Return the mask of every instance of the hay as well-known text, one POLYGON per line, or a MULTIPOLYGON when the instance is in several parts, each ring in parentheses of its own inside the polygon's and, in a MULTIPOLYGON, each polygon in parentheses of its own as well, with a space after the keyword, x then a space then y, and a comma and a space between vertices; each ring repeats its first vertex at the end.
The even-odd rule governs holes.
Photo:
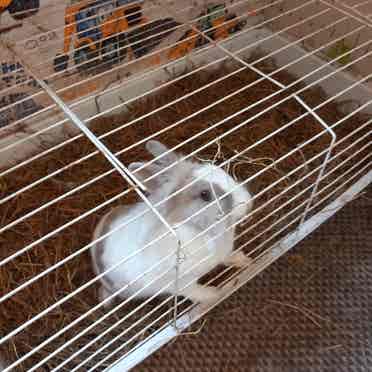
MULTIPOLYGON (((4 259, 20 249, 125 190, 127 185, 116 171, 20 223, 0 235, 0 258, 4 259)), ((121 203, 131 203, 137 199, 133 191, 106 207, 61 231, 0 268, 0 286, 4 295, 89 243, 94 228, 99 218, 110 208, 121 203)), ((93 277, 89 255, 85 252, 26 288, 0 305, 0 337, 5 335, 88 281, 93 277)), ((105 138, 104 142, 114 152, 127 147, 210 104, 258 78, 256 73, 246 69, 224 81, 135 123, 105 138)), ((61 195, 109 170, 110 166, 101 155, 95 155, 1 205, 0 215, 1 227, 61 195)), ((8 361, 13 361, 26 353, 97 304, 97 285, 93 285, 55 309, 23 331, 2 347, 0 351, 8 361)), ((238 179, 243 180, 255 175, 268 165, 323 130, 312 116, 307 117, 236 159, 230 168, 238 179)), ((219 164, 305 112, 295 99, 291 99, 239 129, 219 142, 218 153, 216 143, 197 154, 200 159, 213 159, 219 164)), ((201 72, 178 81, 154 96, 130 106, 129 112, 100 119, 92 123, 92 129, 98 136, 151 111, 240 67, 229 63, 212 72, 201 72)), ((278 90, 271 81, 264 81, 217 106, 197 115, 178 126, 156 137, 169 146, 175 146, 219 121, 278 90)), ((54 171, 94 151, 92 145, 83 138, 73 142, 6 176, 0 181, 0 196, 3 198, 54 171)), ((310 195, 310 190, 256 227, 254 223, 313 183, 316 178, 316 173, 279 198, 258 211, 243 225, 245 229, 255 226, 247 233, 241 235, 236 245, 245 244, 245 252, 256 250, 260 243, 279 230, 289 221, 303 212, 303 208, 290 215, 272 229, 264 232, 273 223, 297 206, 310 195), (249 243, 258 233, 262 236, 249 243)), ((248 187, 255 195, 315 155, 327 148, 331 139, 327 134, 316 140, 248 183, 248 187)), ((139 302, 131 301, 118 311, 49 361, 42 370, 50 370, 117 321, 130 313, 139 302)), ((232 119, 183 146, 180 151, 187 154, 287 96, 283 93, 232 119)), ((171 300, 111 346, 117 347, 139 332, 139 336, 117 355, 122 354, 171 318, 171 300), (167 310, 170 314, 144 331, 140 330, 167 310)), ((101 308, 26 360, 18 370, 23 370, 33 365, 106 313, 101 308)), ((131 316, 112 332, 64 367, 67 372, 94 352, 99 347, 146 314, 164 299, 156 299, 131 316)), ((256 200, 255 210, 321 164, 322 157, 291 176, 286 178, 256 200)), ((317 112, 329 125, 345 116, 336 103, 330 103, 317 112)), ((340 139, 367 121, 363 115, 355 115, 335 131, 340 139)), ((137 160, 149 159, 141 143, 118 156, 125 164, 137 160)), ((300 95, 311 108, 325 101, 326 96, 321 89, 311 89, 300 95)), ((286 85, 295 79, 283 71, 273 76, 286 85)), ((271 61, 256 66, 267 73, 276 68, 271 61)), ((356 135, 334 150, 336 154, 361 135, 356 135)), ((354 151, 352 150, 330 163, 333 168, 354 151)), ((349 168, 350 163, 338 169, 333 178, 349 168)), ((290 230, 285 229, 271 243, 275 242, 290 230)), ((83 371, 94 365, 96 358, 85 365, 83 371)), ((220 277, 216 283, 231 275, 230 271, 220 277)), ((263 252, 263 248, 255 252, 255 257, 263 252)), ((107 355, 113 348, 109 348, 101 356, 107 355)), ((358 160, 367 153, 362 153, 354 159, 358 160)), ((302 85, 295 85, 292 90, 298 89, 302 85)), ((327 178, 321 186, 330 182, 327 178)), ((48 137, 44 144, 48 148, 48 137)), ((219 267, 213 274, 221 272, 219 267)), ((296 228, 297 222, 289 228, 296 228)))

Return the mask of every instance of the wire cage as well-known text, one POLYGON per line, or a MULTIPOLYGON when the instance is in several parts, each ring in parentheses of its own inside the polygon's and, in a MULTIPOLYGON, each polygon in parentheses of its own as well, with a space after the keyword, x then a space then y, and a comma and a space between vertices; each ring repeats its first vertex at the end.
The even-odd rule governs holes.
POLYGON ((280 257, 361 192, 371 182, 372 60, 371 1, 287 0, 237 0, 225 4, 181 1, 103 1, 52 2, 13 12, 3 7, 0 31, 2 61, 0 119, 0 357, 3 370, 54 371, 127 371, 176 336, 280 257))
POLYGON ((343 0, 342 0, 337 2, 337 5, 344 7, 344 9, 366 19, 370 20, 372 16, 372 10, 371 3, 368 1, 343 0))

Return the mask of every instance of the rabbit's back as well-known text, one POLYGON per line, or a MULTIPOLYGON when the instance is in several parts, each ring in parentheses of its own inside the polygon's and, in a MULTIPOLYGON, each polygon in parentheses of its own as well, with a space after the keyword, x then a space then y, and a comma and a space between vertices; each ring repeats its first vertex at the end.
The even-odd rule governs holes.
POLYGON ((167 230, 159 221, 152 211, 146 212, 147 208, 145 204, 140 203, 130 207, 118 207, 102 218, 101 222, 97 227, 94 238, 97 238, 112 230, 116 230, 100 243, 96 245, 92 251, 92 255, 95 271, 99 274, 116 266, 103 277, 102 281, 107 290, 112 292, 129 285, 126 291, 122 291, 124 296, 135 292, 147 285, 146 289, 142 290, 141 295, 146 296, 153 291, 148 284, 168 271, 175 264, 174 247, 178 245, 175 237, 170 234, 166 234, 167 230), (172 256, 167 260, 162 258, 172 256), (159 238, 164 234, 164 238, 159 238))
POLYGON ((94 238, 98 238, 113 230, 114 232, 95 246, 92 252, 94 267, 97 275, 115 266, 118 266, 106 274, 102 279, 102 283, 108 291, 113 292, 126 287, 122 294, 123 298, 140 291, 138 297, 148 297, 159 291, 166 292, 172 292, 176 271, 177 250, 181 241, 179 258, 180 262, 179 274, 182 278, 179 284, 186 285, 211 270, 231 252, 231 245, 232 233, 216 239, 212 234, 203 234, 190 224, 177 229, 177 237, 168 232, 166 228, 151 211, 145 213, 147 208, 145 204, 139 203, 132 207, 128 206, 118 207, 103 217, 96 230, 94 238))

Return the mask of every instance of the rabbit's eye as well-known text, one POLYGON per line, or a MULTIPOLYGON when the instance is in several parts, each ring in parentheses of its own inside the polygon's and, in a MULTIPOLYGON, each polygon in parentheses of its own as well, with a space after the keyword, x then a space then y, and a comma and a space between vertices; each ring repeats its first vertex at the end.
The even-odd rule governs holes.
POLYGON ((200 194, 201 199, 206 202, 210 202, 212 199, 212 195, 210 191, 208 190, 203 190, 200 194))

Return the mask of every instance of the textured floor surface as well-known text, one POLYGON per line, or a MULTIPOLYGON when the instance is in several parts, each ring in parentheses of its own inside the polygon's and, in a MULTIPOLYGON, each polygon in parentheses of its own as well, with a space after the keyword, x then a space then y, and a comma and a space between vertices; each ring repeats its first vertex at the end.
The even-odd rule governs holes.
MULTIPOLYGON (((135 372, 158 371, 201 371, 298 372, 337 372, 372 371, 372 191, 371 186, 367 193, 352 202, 289 253, 238 291, 228 300, 221 304, 206 318, 207 322, 198 334, 182 336, 156 353, 136 368, 135 372)), ((200 328, 200 321, 192 330, 200 328)))

